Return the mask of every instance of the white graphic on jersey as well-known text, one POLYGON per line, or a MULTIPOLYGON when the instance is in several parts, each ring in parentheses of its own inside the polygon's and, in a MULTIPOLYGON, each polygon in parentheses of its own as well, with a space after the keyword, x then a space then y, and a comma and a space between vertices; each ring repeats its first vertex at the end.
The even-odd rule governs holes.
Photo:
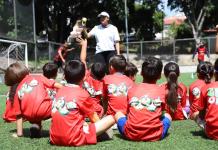
POLYGON ((199 88, 197 87, 196 87, 192 90, 192 94, 196 97, 194 98, 200 98, 200 92, 201 92, 199 88))
POLYGON ((64 97, 61 97, 56 100, 58 101, 54 100, 53 102, 52 107, 52 113, 55 113, 57 110, 60 114, 65 115, 69 114, 69 112, 74 110, 77 109, 76 99, 71 100, 73 101, 67 102, 66 102, 64 97))
POLYGON ((22 100, 25 93, 29 93, 32 92, 33 88, 38 85, 38 81, 34 79, 32 80, 31 81, 28 85, 28 83, 24 83, 21 88, 18 92, 18 96, 20 100, 22 100))
POLYGON ((108 93, 113 95, 116 96, 121 96, 122 95, 127 96, 128 89, 125 83, 121 83, 120 85, 110 84, 108 86, 108 93))
POLYGON ((131 102, 129 102, 131 106, 138 110, 145 109, 145 108, 150 111, 154 112, 157 108, 158 107, 160 107, 162 102, 159 97, 156 99, 149 98, 146 94, 145 96, 140 97, 142 98, 132 97, 130 101, 131 102))

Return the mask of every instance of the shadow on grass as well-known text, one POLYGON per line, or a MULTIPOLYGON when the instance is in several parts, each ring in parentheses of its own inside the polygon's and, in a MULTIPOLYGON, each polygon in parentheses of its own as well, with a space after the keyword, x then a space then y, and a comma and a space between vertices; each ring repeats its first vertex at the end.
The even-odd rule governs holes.
POLYGON ((194 136, 199 136, 204 139, 209 140, 209 138, 208 138, 203 130, 198 130, 200 131, 191 131, 191 134, 194 136))
MULTIPOLYGON (((30 129, 28 128, 24 128, 23 131, 23 137, 28 138, 30 138, 30 129)), ((49 136, 49 131, 47 130, 42 130, 41 133, 41 138, 48 138, 49 136)), ((10 130, 10 133, 16 133, 16 129, 12 129, 14 130, 10 130)))
MULTIPOLYGON (((120 134, 115 134, 113 135, 120 139, 125 140, 131 141, 133 140, 130 140, 124 137, 120 134)), ((167 138, 169 138, 167 137, 171 134, 170 133, 166 133, 168 134, 162 139, 159 141, 165 140, 167 138)), ((138 142, 140 141, 132 141, 134 142, 138 142)), ((157 141, 156 140, 156 142, 157 142, 157 141)))

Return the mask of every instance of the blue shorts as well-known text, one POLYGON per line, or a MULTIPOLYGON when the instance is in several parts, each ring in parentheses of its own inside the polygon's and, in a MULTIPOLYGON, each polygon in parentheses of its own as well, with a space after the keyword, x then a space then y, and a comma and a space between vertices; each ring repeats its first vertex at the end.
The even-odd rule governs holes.
MULTIPOLYGON (((168 132, 169 127, 170 129, 171 121, 166 117, 162 117, 161 122, 162 120, 163 126, 163 130, 161 139, 165 138, 168 132)), ((122 136, 125 136, 124 131, 124 127, 126 123, 127 119, 127 117, 122 117, 118 120, 117 124, 119 132, 122 136)))
POLYGON ((123 117, 119 118, 119 119, 117 123, 117 125, 119 132, 122 136, 126 136, 124 134, 124 127, 126 123, 127 119, 127 117, 123 117))
POLYGON ((163 124, 163 130, 161 139, 165 138, 168 132, 168 130, 170 127, 171 123, 170 119, 166 117, 162 117, 161 120, 163 124))

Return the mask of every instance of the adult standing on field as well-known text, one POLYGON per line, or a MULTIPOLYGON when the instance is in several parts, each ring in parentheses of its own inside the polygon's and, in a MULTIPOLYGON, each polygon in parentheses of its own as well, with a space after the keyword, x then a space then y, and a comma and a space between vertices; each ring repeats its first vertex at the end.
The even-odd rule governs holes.
POLYGON ((108 68, 109 59, 116 54, 120 55, 120 47, 119 43, 120 39, 117 27, 116 27, 108 22, 110 21, 110 17, 108 13, 106 12, 101 12, 98 16, 98 17, 100 21, 100 25, 96 25, 88 34, 88 38, 93 37, 95 37, 96 41, 96 50, 94 60, 95 62, 99 62, 105 64, 108 68))

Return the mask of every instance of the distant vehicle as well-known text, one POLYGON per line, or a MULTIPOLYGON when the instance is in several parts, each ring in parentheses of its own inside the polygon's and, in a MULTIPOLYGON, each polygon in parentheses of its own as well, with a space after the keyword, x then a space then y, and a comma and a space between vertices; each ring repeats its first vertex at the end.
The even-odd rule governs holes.
POLYGON ((134 35, 130 35, 132 34, 128 35, 128 36, 129 37, 125 36, 124 35, 123 42, 127 42, 127 38, 128 38, 128 42, 132 42, 139 41, 139 39, 134 35))

